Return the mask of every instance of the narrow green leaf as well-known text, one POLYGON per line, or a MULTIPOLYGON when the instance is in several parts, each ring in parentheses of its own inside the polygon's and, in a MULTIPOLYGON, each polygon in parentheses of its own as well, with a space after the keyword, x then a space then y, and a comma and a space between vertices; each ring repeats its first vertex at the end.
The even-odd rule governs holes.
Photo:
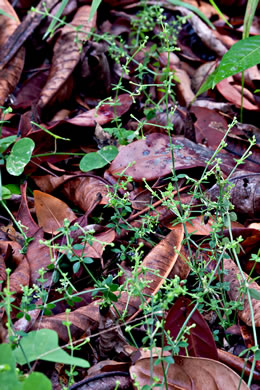
POLYGON ((114 159, 118 153, 118 151, 116 147, 112 145, 109 145, 104 147, 98 151, 86 154, 81 160, 80 163, 80 168, 83 172, 87 172, 94 169, 102 168, 114 159))
POLYGON ((215 70, 208 78, 198 91, 196 95, 197 96, 211 88, 213 89, 218 83, 228 77, 243 71, 251 67, 260 63, 260 35, 256 36, 253 36, 239 41, 233 45, 230 49, 223 57, 219 65, 215 70))
POLYGON ((176 6, 179 6, 184 7, 192 11, 197 14, 200 18, 214 30, 215 30, 215 27, 205 15, 196 7, 190 4, 183 1, 177 0, 166 0, 176 6))
POLYGON ((44 40, 45 39, 54 32, 54 30, 56 26, 59 22, 59 20, 58 20, 61 16, 69 0, 62 0, 61 4, 55 15, 50 24, 42 39, 44 40))
POLYGON ((256 10, 259 2, 259 0, 248 0, 245 14, 244 18, 243 29, 243 38, 245 38, 249 37, 251 25, 252 25, 253 19, 255 15, 256 10))
POLYGON ((13 146, 9 156, 7 158, 6 168, 9 174, 16 176, 18 176, 23 173, 24 168, 30 160, 35 144, 33 140, 29 138, 23 138, 19 140, 13 145, 13 146))
POLYGON ((58 337, 57 333, 53 330, 47 329, 41 329, 37 331, 30 331, 26 336, 22 337, 20 341, 20 345, 14 352, 15 357, 18 364, 22 365, 39 359, 47 361, 79 366, 80 367, 89 368, 89 363, 85 360, 79 358, 71 356, 58 346, 58 337))
POLYGON ((258 290, 251 288, 249 288, 249 291, 250 295, 253 299, 260 300, 260 292, 258 290))
POLYGON ((225 22, 229 27, 233 28, 233 27, 228 21, 221 11, 217 5, 214 0, 209 0, 210 4, 214 7, 216 11, 219 15, 225 22))
POLYGON ((16 21, 15 17, 9 14, 2 9, 0 9, 0 15, 3 15, 9 17, 11 19, 15 20, 16 21))
POLYGON ((89 18, 88 20, 90 21, 93 17, 95 13, 100 5, 102 0, 93 0, 91 6, 91 8, 89 18))

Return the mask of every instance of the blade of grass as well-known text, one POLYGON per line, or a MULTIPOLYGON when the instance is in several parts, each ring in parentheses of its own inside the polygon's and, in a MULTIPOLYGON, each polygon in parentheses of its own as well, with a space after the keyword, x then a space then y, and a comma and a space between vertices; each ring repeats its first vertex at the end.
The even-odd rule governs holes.
POLYGON ((192 11, 197 14, 200 18, 214 30, 215 30, 215 27, 205 15, 196 7, 192 5, 179 0, 166 0, 176 6, 179 6, 184 7, 192 11))

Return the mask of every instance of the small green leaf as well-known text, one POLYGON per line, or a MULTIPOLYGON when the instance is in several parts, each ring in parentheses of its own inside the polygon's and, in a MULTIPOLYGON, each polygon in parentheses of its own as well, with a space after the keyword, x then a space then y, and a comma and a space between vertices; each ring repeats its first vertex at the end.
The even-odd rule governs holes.
POLYGON ((251 288, 249 288, 249 291, 250 295, 253 299, 260 300, 260 292, 258 290, 251 288))
POLYGON ((233 45, 230 49, 223 57, 219 65, 212 74, 211 73, 205 82, 198 91, 196 95, 197 96, 211 88, 213 89, 218 83, 228 77, 243 71, 251 67, 260 63, 260 35, 256 36, 253 36, 239 41, 233 45))
POLYGON ((33 150, 35 146, 35 144, 33 140, 29 138, 23 138, 19 140, 13 145, 13 146, 9 156, 7 158, 6 168, 9 174, 16 176, 18 176, 23 173, 24 168, 28 163, 30 161, 33 150))
POLYGON ((10 136, 0 139, 0 153, 2 153, 13 143, 14 143, 17 137, 15 136, 10 136))
POLYGON ((109 145, 104 147, 98 151, 86 154, 81 160, 80 163, 80 168, 83 172, 87 172, 91 170, 101 168, 108 164, 111 161, 117 156, 118 152, 117 148, 113 145, 109 145))
POLYGON ((85 360, 79 358, 71 356, 58 346, 58 337, 57 333, 53 330, 49 329, 41 329, 37 331, 31 331, 25 336, 21 338, 19 347, 14 351, 15 357, 18 364, 23 365, 38 359, 47 361, 60 363, 79 366, 81 367, 88 368, 90 364, 85 360))

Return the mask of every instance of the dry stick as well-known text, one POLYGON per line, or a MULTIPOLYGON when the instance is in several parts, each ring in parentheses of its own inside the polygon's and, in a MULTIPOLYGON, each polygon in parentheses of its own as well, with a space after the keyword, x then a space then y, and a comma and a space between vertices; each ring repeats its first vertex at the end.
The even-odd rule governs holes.
MULTIPOLYGON (((152 204, 152 205, 146 207, 135 214, 130 216, 130 217, 125 220, 128 222, 130 222, 134 220, 141 215, 151 210, 152 207, 156 208, 157 206, 161 205, 163 201, 167 200, 170 197, 166 196, 152 204)), ((178 191, 181 192, 182 192, 190 186, 185 186, 178 191)), ((174 197, 177 193, 177 191, 174 191, 173 193, 174 197)))

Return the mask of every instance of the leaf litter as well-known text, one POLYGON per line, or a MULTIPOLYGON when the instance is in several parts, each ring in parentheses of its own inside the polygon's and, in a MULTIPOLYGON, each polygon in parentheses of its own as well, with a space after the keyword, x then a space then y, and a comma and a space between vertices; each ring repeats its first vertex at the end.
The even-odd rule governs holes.
MULTIPOLYGON (((58 389, 62 388, 53 377, 69 388, 114 388, 119 378, 122 388, 132 389, 141 386, 155 386, 156 377, 163 388, 177 388, 194 389, 229 388, 254 389, 259 378, 259 349, 252 353, 257 341, 260 293, 257 276, 259 272, 259 133, 257 115, 260 103, 258 93, 260 74, 257 65, 244 72, 245 87, 241 88, 241 74, 232 74, 196 99, 196 93, 230 48, 242 38, 240 17, 233 17, 232 2, 225 1, 224 17, 231 24, 225 24, 213 6, 203 1, 145 1, 146 5, 130 0, 103 0, 91 19, 91 1, 41 1, 35 4, 31 1, 11 3, 1 0, 1 12, 0 69, 1 140, 14 135, 14 146, 2 144, 3 183, 9 196, 2 201, 0 239, 1 316, 2 342, 8 342, 7 321, 12 322, 12 329, 21 334, 20 346, 13 355, 19 365, 38 359, 42 352, 57 364, 50 369, 44 362, 36 363, 58 389), (176 23, 176 45, 181 51, 166 51, 157 12, 161 12, 167 24, 176 23), (227 215, 217 208, 227 187, 232 205, 227 215), (225 134, 234 117, 240 114, 242 88, 245 123, 238 122, 225 134), (65 374, 67 362, 81 367, 73 385, 72 376, 65 374), (75 344, 73 355, 64 354, 55 337, 63 344, 75 344), (205 305, 199 289, 214 295, 214 303, 205 305), (5 293, 7 286, 13 298, 13 310, 9 312, 5 293), (21 140, 30 144, 30 156, 18 147, 21 140), (171 92, 166 103, 165 79, 171 78, 171 92), (32 351, 29 340, 35 337, 39 351, 32 351), (134 34, 148 42, 131 44, 134 34), (215 235, 216 224, 222 222, 221 237, 215 235), (215 237, 222 249, 215 249, 209 237, 215 237), (225 143, 215 159, 215 152, 224 136, 225 143), (23 175, 16 182, 16 191, 12 188, 14 175, 23 175), (238 161, 245 153, 247 157, 234 173, 238 161), (77 350, 76 346, 87 338, 91 341, 77 350), (208 179, 195 187, 203 173, 208 179), (152 335, 151 330, 161 329, 160 337, 152 335), (230 243, 230 237, 238 241, 235 250, 230 243), (230 337, 228 331, 233 327, 240 329, 230 337), (252 135, 256 141, 248 154, 252 135), (226 288, 220 294, 217 286, 222 284, 226 288), (199 269, 200 282, 193 281, 199 269), (182 223, 178 217, 188 210, 182 223), (208 279, 214 280, 213 285, 207 286, 208 279), (10 105, 14 112, 4 112, 10 105), (186 18, 178 25, 180 17, 186 18)), ((254 37, 259 15, 255 14, 252 32, 254 37)), ((222 208, 230 200, 224 198, 222 208)))

